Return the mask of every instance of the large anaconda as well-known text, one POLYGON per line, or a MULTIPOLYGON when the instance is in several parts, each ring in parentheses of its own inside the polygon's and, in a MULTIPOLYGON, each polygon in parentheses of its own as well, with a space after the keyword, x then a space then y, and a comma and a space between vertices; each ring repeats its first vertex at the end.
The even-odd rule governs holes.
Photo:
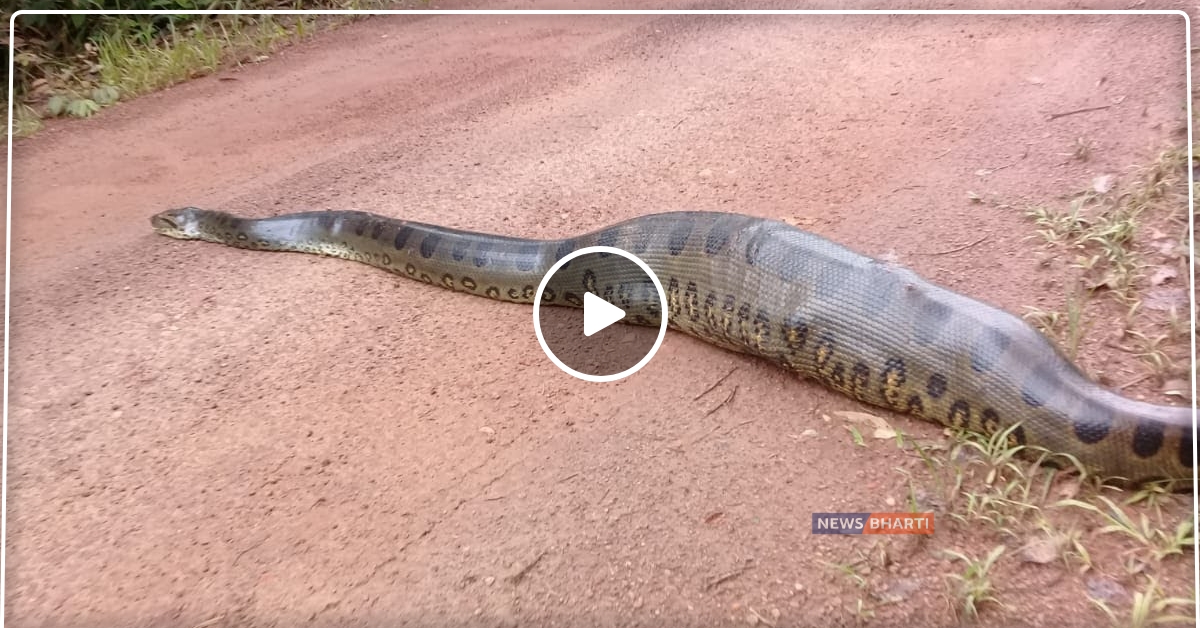
MULTIPOLYGON (((354 211, 309 212, 255 219, 189 207, 159 213, 150 220, 158 233, 181 239, 200 239, 242 248, 315 253, 359 261, 428 283, 504 301, 532 303, 537 283, 554 263, 575 249, 595 245, 615 246, 639 256, 655 271, 667 292, 669 326, 725 348, 762 357, 859 400, 953 426, 989 433, 1015 425, 1011 440, 1074 456, 1097 473, 1131 480, 1174 479, 1190 482, 1193 476, 1193 416, 1190 408, 1148 404, 1119 396, 1090 381, 1039 332, 1011 314, 930 283, 909 270, 859 255, 831 241, 780 222, 729 213, 681 212, 642 216, 584 235, 558 240, 534 240, 470 232, 354 211)), ((558 294, 624 281, 606 272, 605 262, 589 256, 588 268, 574 263, 548 287, 558 294)), ((641 322, 658 325, 660 312, 642 312, 641 322)))

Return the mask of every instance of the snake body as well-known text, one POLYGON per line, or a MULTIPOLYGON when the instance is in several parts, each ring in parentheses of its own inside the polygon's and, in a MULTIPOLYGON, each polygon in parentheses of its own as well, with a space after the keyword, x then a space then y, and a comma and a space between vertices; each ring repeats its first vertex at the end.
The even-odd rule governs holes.
MULTIPOLYGON (((776 221, 729 213, 679 212, 642 216, 580 236, 557 240, 535 240, 471 232, 353 211, 308 212, 256 219, 189 207, 163 212, 150 219, 157 233, 181 239, 200 239, 248 249, 307 252, 355 260, 431 284, 503 301, 531 303, 541 278, 555 262, 576 249, 596 245, 617 247, 637 255, 651 267, 666 290, 669 326, 726 349, 759 356, 866 403, 919 416, 949 426, 991 434, 1011 428, 1009 442, 1071 455, 1094 472, 1135 482, 1171 478, 1189 486, 1193 476, 1193 414, 1190 408, 1151 404, 1122 397, 1092 382, 1040 332, 1011 314, 926 281, 908 269, 866 257, 819 236, 776 221)), ((542 298, 549 303, 575 305, 585 290, 612 301, 612 295, 647 289, 593 255, 555 275, 542 298)), ((654 305, 632 314, 634 322, 658 326, 661 313, 654 305)))

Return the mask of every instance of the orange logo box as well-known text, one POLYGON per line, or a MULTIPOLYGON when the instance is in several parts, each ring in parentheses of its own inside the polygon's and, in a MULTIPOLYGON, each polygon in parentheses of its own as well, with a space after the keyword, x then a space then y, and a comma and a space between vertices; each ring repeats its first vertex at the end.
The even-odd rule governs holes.
POLYGON ((919 534, 932 535, 934 531, 934 513, 871 513, 868 518, 862 530, 862 534, 919 534))

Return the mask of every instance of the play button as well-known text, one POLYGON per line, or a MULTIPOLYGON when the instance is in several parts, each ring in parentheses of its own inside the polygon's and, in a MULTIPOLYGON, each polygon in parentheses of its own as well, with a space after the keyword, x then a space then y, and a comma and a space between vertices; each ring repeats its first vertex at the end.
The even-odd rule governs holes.
POLYGON ((641 259, 620 249, 596 246, 579 249, 563 257, 544 276, 535 294, 533 315, 536 335, 547 356, 561 369, 574 377, 595 382, 613 381, 631 375, 647 363, 661 344, 667 328, 665 295, 661 282, 641 259))
POLYGON ((609 303, 589 292, 585 292, 583 300, 583 333, 585 337, 589 337, 625 317, 625 311, 609 303))

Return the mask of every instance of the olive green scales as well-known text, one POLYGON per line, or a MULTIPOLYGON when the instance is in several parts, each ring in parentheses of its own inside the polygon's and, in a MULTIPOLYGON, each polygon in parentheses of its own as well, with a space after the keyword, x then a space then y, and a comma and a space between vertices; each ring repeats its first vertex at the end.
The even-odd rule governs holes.
MULTIPOLYGON (((504 301, 531 303, 541 278, 555 262, 576 249, 596 245, 613 246, 636 254, 652 268, 667 292, 669 326, 726 349, 759 356, 866 403, 916 415, 949 426, 991 434, 1015 425, 1010 438, 1015 442, 1071 455, 1097 473, 1133 480, 1174 479, 1189 485, 1193 476, 1193 414, 1190 408, 1150 404, 1122 397, 1093 383, 1042 334, 1016 316, 926 281, 908 269, 862 256, 826 239, 780 222, 730 213, 680 212, 642 216, 587 234, 560 240, 535 240, 477 233, 352 211, 309 212, 254 219, 189 207, 162 212, 150 219, 157 233, 181 239, 200 239, 248 249, 307 252, 355 260, 432 284, 504 301)), ((649 282, 627 276, 595 255, 574 260, 547 285, 544 302, 579 306, 586 290, 627 309, 633 322, 658 326, 661 316, 649 282)))

